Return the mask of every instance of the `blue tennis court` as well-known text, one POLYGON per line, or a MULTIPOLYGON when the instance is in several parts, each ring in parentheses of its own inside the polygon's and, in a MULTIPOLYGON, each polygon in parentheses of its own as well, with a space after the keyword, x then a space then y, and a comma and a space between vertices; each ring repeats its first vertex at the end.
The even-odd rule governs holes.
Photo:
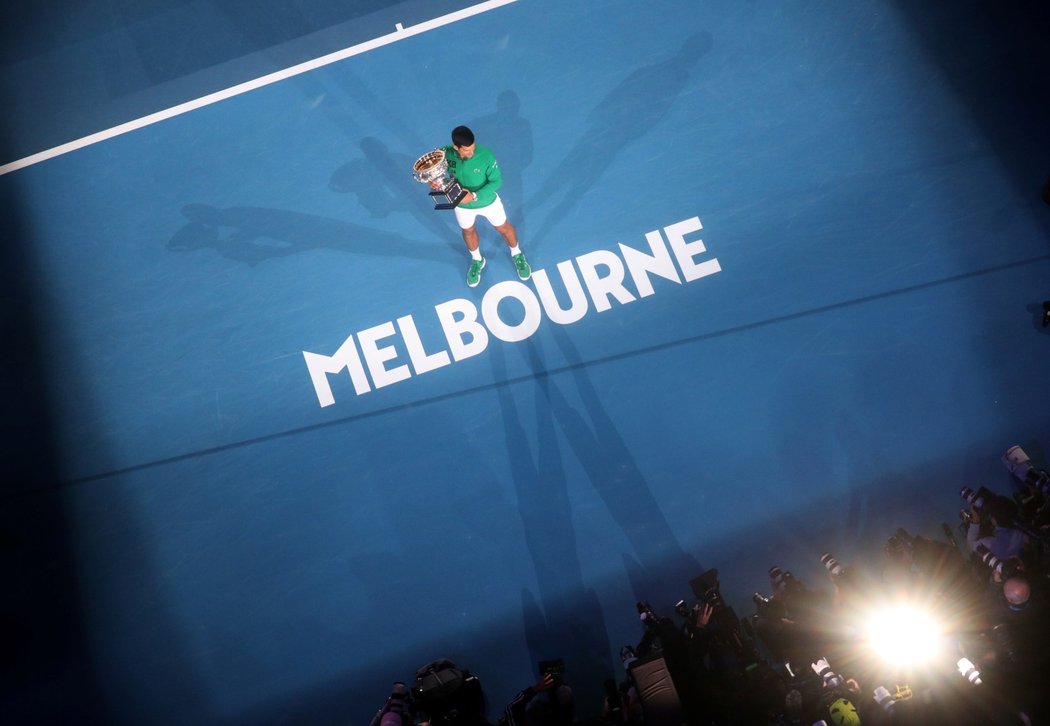
POLYGON ((1046 9, 964 2, 651 2, 365 3, 299 2, 279 9, 199 0, 47 16, 35 9, 13 19, 2 71, 6 99, 0 191, 5 211, 9 477, 3 518, 12 592, 5 617, 20 667, 8 677, 7 710, 16 722, 365 724, 396 681, 431 659, 447 656, 480 676, 494 713, 534 678, 537 660, 564 657, 583 713, 596 710, 621 645, 638 640, 637 599, 668 610, 704 568, 718 567, 724 592, 743 610, 773 563, 817 581, 824 550, 846 559, 877 549, 896 526, 934 533, 957 514, 961 484, 1010 489, 999 455, 1016 443, 1040 460, 1050 441, 1049 335, 1038 325, 1039 303, 1050 297, 1050 211, 1038 194, 1049 172, 1046 9), (465 286, 469 257, 451 213, 435 211, 411 164, 465 123, 503 167, 502 196, 535 275, 520 283, 500 235, 478 222, 487 265, 478 288, 465 286), (32 155, 348 48, 346 56, 35 162, 32 155))

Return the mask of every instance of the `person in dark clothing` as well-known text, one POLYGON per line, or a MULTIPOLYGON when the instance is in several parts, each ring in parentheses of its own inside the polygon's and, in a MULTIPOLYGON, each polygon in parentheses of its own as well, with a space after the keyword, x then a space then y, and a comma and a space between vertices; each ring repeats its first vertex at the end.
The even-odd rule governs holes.
POLYGON ((553 674, 546 672, 539 681, 519 692, 507 706, 499 722, 500 726, 519 726, 557 724, 568 724, 572 722, 572 690, 565 684, 559 684, 553 674), (548 693, 547 699, 536 699, 542 693, 548 693))

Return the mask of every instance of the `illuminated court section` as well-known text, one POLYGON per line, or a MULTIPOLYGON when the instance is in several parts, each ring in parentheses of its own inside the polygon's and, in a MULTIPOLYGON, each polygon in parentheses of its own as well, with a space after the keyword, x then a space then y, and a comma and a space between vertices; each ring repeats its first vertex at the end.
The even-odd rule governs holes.
POLYGON ((1010 491, 1000 453, 1016 443, 1040 459, 1050 431, 1049 342, 1034 310, 1050 293, 1049 209, 1038 196, 1048 172, 1046 54, 1034 36, 1046 17, 983 9, 979 3, 669 2, 516 0, 423 17, 420 3, 389 4, 357 19, 313 9, 328 25, 289 39, 276 10, 223 16, 213 3, 177 3, 105 29, 43 49, 28 34, 5 55, 3 78, 10 105, 0 186, 10 228, 9 311, 17 311, 16 412, 26 420, 19 455, 46 463, 8 488, 5 526, 30 577, 10 617, 38 616, 63 637, 37 643, 13 710, 37 715, 49 682, 70 692, 46 713, 132 723, 365 723, 396 681, 433 658, 450 657, 480 675, 494 712, 534 678, 537 660, 563 656, 581 714, 597 710, 603 680, 619 672, 618 648, 639 638, 635 600, 667 612, 705 568, 718 567, 724 593, 742 615, 774 563, 819 586, 823 551, 845 562, 879 548, 898 525, 934 536, 957 514, 961 484, 1010 491), (496 154, 504 179, 500 193, 534 274, 519 282, 502 238, 479 219, 485 266, 478 288, 465 285, 469 257, 451 212, 436 210, 411 165, 464 123, 496 154), (55 85, 44 99, 29 92, 40 72, 55 85))

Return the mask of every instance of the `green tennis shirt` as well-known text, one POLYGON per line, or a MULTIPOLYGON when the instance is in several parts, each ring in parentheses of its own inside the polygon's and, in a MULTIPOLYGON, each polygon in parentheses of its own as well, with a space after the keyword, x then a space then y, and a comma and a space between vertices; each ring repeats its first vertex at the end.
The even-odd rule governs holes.
POLYGON ((458 205, 467 209, 477 209, 487 206, 496 200, 496 194, 502 183, 502 176, 493 152, 487 147, 476 145, 473 156, 469 159, 461 159, 452 145, 442 147, 446 156, 449 171, 464 188, 478 195, 477 201, 458 205))

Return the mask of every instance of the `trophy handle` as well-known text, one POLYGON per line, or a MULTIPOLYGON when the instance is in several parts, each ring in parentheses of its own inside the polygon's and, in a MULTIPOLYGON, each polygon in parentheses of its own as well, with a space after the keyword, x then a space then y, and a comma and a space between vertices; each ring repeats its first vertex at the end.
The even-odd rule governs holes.
POLYGON ((461 202, 468 192, 455 180, 451 184, 443 189, 430 191, 429 195, 436 198, 435 210, 447 210, 455 208, 461 202), (443 199, 446 201, 437 201, 437 198, 443 199))

